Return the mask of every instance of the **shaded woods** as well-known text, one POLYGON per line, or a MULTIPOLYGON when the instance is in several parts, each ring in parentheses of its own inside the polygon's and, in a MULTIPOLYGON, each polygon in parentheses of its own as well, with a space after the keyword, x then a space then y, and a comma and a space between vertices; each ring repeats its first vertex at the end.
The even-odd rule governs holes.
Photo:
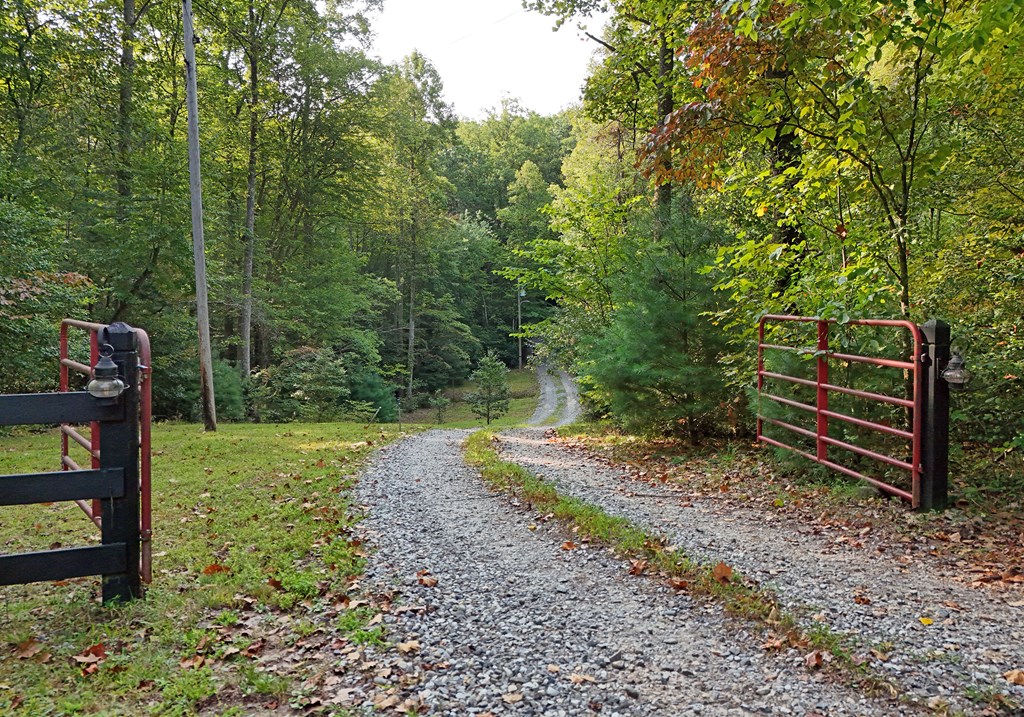
MULTIPOLYGON (((466 379, 490 350, 507 365, 517 365, 519 321, 531 338, 526 349, 548 355, 578 375, 590 409, 638 429, 698 436, 747 430, 756 320, 762 313, 949 320, 976 377, 973 390, 955 405, 955 436, 1012 451, 1024 447, 1022 304, 1024 289, 1021 3, 1014 1, 684 3, 665 0, 614 0, 580 108, 544 118, 508 100, 482 121, 460 121, 443 99, 443 80, 426 58, 414 52, 398 65, 383 64, 366 53, 373 2, 250 1, 202 3, 196 10, 210 283, 219 411, 228 420, 396 416, 398 399, 424 406, 432 392, 466 379)), ((158 415, 194 419, 198 405, 189 244, 180 7, 172 3, 18 0, 0 16, 0 184, 0 337, 5 348, 2 390, 45 387, 53 378, 54 320, 65 314, 144 325, 155 339, 158 415)), ((525 4, 563 24, 599 9, 594 0, 532 0, 525 4)), ((904 348, 899 336, 838 331, 845 346, 897 354, 904 348)), ((850 374, 849 380, 884 388, 888 377, 850 374)))

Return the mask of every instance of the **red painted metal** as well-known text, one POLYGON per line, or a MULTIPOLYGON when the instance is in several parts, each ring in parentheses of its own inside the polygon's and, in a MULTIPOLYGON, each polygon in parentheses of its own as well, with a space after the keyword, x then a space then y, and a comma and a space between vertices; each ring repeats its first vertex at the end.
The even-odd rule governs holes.
MULTIPOLYGON (((140 368, 140 527, 142 544, 140 562, 141 578, 147 584, 152 582, 151 448, 152 392, 152 361, 150 341, 147 332, 135 328, 138 340, 140 368)), ((70 371, 91 377, 92 367, 99 359, 98 335, 107 325, 70 319, 66 319, 61 323, 60 338, 60 391, 70 391, 70 371), (71 327, 89 332, 90 342, 90 365, 70 359, 68 333, 71 327)), ((99 445, 100 435, 99 424, 94 422, 90 426, 89 437, 84 437, 73 426, 61 425, 61 470, 80 470, 80 465, 69 456, 69 439, 86 449, 90 454, 92 468, 100 468, 100 456, 99 445)), ((98 526, 102 523, 99 501, 94 501, 91 505, 85 501, 75 501, 90 520, 98 526)))
POLYGON ((912 355, 902 360, 834 352, 829 349, 829 328, 835 321, 809 317, 781 315, 766 315, 760 320, 758 330, 758 367, 757 384, 759 398, 816 414, 814 431, 757 413, 757 437, 760 442, 788 450, 843 474, 865 481, 888 493, 910 501, 915 509, 920 504, 922 411, 923 392, 920 386, 919 358, 922 354, 922 336, 920 328, 911 322, 898 320, 858 320, 846 322, 844 326, 868 326, 900 328, 909 331, 913 340, 912 355), (907 371, 912 375, 913 397, 909 399, 836 385, 829 381, 829 361, 854 362, 907 371), (841 393, 862 399, 911 409, 912 419, 910 431, 829 410, 829 393, 841 393), (845 442, 829 436, 829 418, 908 440, 911 448, 911 462, 845 442), (912 491, 907 491, 836 463, 829 455, 829 447, 849 452, 907 471, 911 476, 912 491), (811 380, 765 370, 764 350, 777 350, 816 355, 816 380, 811 380), (817 323, 817 341, 815 347, 799 347, 765 342, 765 324, 782 322, 817 323), (765 392, 766 379, 815 388, 815 402, 814 406, 765 392), (763 434, 765 422, 815 441, 814 454, 763 434))

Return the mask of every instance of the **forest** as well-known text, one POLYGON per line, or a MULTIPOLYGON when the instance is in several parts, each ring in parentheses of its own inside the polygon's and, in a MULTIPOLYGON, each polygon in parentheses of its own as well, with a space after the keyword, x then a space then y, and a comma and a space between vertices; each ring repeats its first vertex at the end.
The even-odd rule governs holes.
MULTIPOLYGON (((195 4, 204 197, 217 407, 221 420, 396 419, 399 407, 422 406, 434 391, 462 383, 489 352, 514 368, 530 353, 576 374, 589 410, 636 431, 694 436, 749 433, 759 317, 767 313, 818 316, 845 324, 856 318, 945 319, 975 378, 953 407, 955 438, 1008 451, 1024 449, 1024 136, 1024 4, 1019 0, 806 0, 683 2, 676 0, 527 0, 524 5, 560 26, 610 7, 580 107, 543 117, 510 98, 479 121, 459 119, 443 97, 443 77, 415 50, 400 64, 386 65, 368 53, 375 0, 212 0, 195 4)), ((144 326, 153 338, 155 413, 161 419, 199 419, 199 386, 189 204, 181 4, 158 0, 7 0, 0 22, 0 392, 51 390, 56 382, 57 323, 64 316, 144 326)), ((899 353, 899 337, 850 331, 837 340, 899 353)))

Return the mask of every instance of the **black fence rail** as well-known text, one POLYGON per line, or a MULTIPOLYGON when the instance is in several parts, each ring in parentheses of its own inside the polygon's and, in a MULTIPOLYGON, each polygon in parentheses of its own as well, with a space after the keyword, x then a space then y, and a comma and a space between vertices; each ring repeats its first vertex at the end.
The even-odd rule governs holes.
POLYGON ((0 476, 0 506, 66 501, 98 501, 100 508, 101 545, 0 556, 0 586, 101 575, 103 602, 124 601, 141 597, 142 585, 140 568, 139 405, 140 369, 136 331, 122 322, 105 327, 100 338, 116 367, 125 390, 116 397, 98 398, 86 391, 42 394, 0 395, 0 426, 35 424, 53 425, 99 422, 99 468, 89 469, 0 476))

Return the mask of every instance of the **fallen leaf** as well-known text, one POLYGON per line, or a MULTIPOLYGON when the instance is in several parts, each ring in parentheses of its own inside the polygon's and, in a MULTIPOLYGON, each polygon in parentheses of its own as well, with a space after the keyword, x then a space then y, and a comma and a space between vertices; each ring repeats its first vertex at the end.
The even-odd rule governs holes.
POLYGON ((725 584, 729 582, 733 574, 732 568, 723 562, 719 562, 712 570, 713 577, 721 584, 725 584))
POLYGON ((805 664, 808 669, 813 670, 820 669, 832 660, 832 654, 818 650, 814 650, 805 657, 805 664))
POLYGON ((399 701, 398 697, 393 695, 389 696, 380 695, 374 699, 374 707, 379 710, 384 710, 397 705, 399 701))
POLYGON ((889 654, 873 648, 870 651, 871 655, 880 661, 884 662, 889 660, 889 654))
POLYGON ((928 617, 919 617, 919 620, 923 625, 928 626, 933 624, 933 619, 928 617))
POLYGON ((419 650, 420 646, 419 641, 415 640, 410 640, 410 641, 398 643, 396 647, 401 653, 405 654, 413 652, 419 650))
POLYGON ((592 683, 596 681, 594 677, 584 674, 574 673, 570 675, 569 679, 572 683, 576 684, 580 684, 584 682, 590 682, 592 683))
POLYGON ((513 704, 522 701, 523 697, 522 693, 514 692, 512 693, 507 693, 502 696, 503 701, 508 704, 513 704))
POLYGON ((634 575, 641 575, 648 566, 648 561, 643 559, 634 559, 630 561, 631 565, 629 570, 629 574, 634 575))
POLYGON ((873 602, 870 598, 864 595, 854 595, 854 602, 861 605, 869 605, 873 602))
POLYGON ((77 655, 73 656, 73 660, 81 664, 95 664, 103 661, 106 656, 105 647, 102 642, 87 648, 77 655))
POLYGON ((438 580, 436 577, 429 575, 423 575, 418 580, 419 584, 428 587, 434 587, 438 584, 438 580))
POLYGON ((560 672, 560 668, 558 665, 554 664, 549 664, 547 667, 547 671, 550 673, 558 673, 560 672))
POLYGON ((1005 673, 1003 676, 1006 680, 1016 685, 1024 685, 1024 670, 1019 669, 1015 669, 1005 673))
POLYGON ((211 575, 220 573, 229 572, 230 570, 229 568, 223 565, 216 563, 214 563, 207 566, 202 570, 202 574, 207 575, 211 575))
POLYGON ((246 657, 251 659, 254 658, 263 651, 265 644, 265 639, 260 639, 255 641, 242 650, 241 654, 246 657))
POLYGON ((578 548, 577 544, 570 540, 566 540, 561 546, 561 550, 568 551, 578 548))
POLYGON ((39 653, 44 647, 33 638, 29 639, 16 645, 16 655, 17 659, 30 659, 39 653))
POLYGON ((206 660, 205 656, 201 655, 194 655, 181 660, 179 664, 182 669, 190 669, 202 667, 205 664, 206 660))
POLYGON ((676 590, 687 590, 689 586, 689 582, 687 580, 675 578, 673 578, 668 581, 670 586, 671 587, 676 590))

